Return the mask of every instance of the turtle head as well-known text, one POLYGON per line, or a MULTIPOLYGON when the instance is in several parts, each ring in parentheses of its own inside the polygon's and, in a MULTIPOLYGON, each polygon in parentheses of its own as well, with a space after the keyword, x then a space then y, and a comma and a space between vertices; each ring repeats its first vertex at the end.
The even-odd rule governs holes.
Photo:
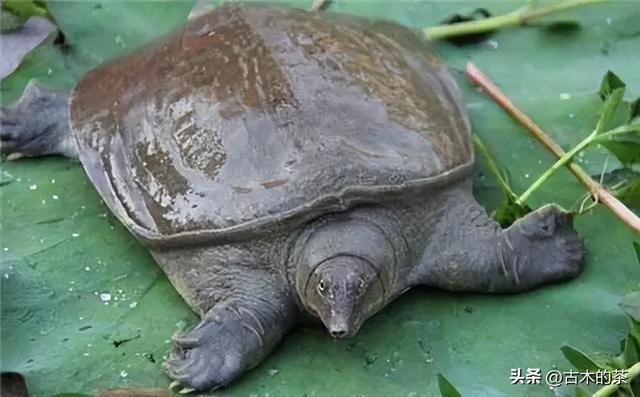
POLYGON ((369 262, 356 256, 346 255, 340 255, 321 262, 311 273, 305 287, 304 296, 305 304, 321 319, 331 336, 335 338, 343 338, 350 337, 356 334, 364 320, 374 313, 380 306, 383 299, 383 286, 376 270, 369 262))

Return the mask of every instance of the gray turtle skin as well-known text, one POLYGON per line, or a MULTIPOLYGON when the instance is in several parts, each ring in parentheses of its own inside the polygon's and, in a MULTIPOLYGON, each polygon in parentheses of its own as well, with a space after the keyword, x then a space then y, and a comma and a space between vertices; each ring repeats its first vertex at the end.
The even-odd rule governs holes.
POLYGON ((51 90, 31 82, 16 105, 0 110, 2 153, 30 156, 57 154, 77 158, 109 208, 153 255, 179 293, 203 320, 190 331, 174 337, 173 351, 165 364, 166 372, 186 390, 221 388, 261 362, 293 326, 307 318, 319 318, 334 339, 354 336, 364 321, 412 286, 424 285, 452 291, 516 293, 579 275, 584 265, 584 246, 572 226, 571 215, 551 204, 535 211, 502 230, 473 198, 470 173, 474 162, 469 125, 460 94, 446 68, 421 39, 402 26, 335 14, 318 14, 280 7, 225 5, 188 22, 182 29, 89 72, 70 93, 51 90))

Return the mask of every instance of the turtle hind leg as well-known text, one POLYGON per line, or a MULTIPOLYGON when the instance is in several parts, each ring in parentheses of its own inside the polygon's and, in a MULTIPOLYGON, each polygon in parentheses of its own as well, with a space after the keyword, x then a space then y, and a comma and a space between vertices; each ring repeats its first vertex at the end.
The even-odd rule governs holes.
POLYGON ((52 90, 31 80, 26 87, 20 100, 12 106, 0 108, 0 151, 7 155, 19 154, 29 157, 33 157, 45 155, 61 155, 72 158, 78 158, 76 145, 71 133, 68 123, 69 105, 69 93, 65 91, 52 90))

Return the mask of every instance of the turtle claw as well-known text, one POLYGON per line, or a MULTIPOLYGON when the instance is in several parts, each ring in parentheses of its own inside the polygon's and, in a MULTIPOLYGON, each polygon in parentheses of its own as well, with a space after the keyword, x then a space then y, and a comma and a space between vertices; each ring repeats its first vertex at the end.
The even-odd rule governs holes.
POLYGON ((186 349, 188 349, 196 347, 200 343, 200 339, 196 337, 190 336, 185 335, 187 334, 177 334, 179 335, 174 335, 172 338, 173 342, 180 347, 186 349))
POLYGON ((11 107, 0 107, 0 152, 8 156, 20 154, 29 157, 51 154, 62 154, 69 157, 77 157, 75 150, 75 142, 69 130, 68 121, 68 93, 45 88, 32 80, 26 87, 20 100, 11 107))
POLYGON ((178 392, 184 394, 196 390, 210 390, 219 388, 231 382, 247 368, 250 357, 245 356, 247 351, 246 346, 248 341, 243 338, 245 334, 243 321, 229 311, 224 313, 224 317, 218 321, 206 319, 187 333, 174 336, 174 348, 164 365, 165 370, 169 377, 175 381, 172 385, 180 385, 183 389, 178 392))
POLYGON ((193 392, 197 390, 196 389, 189 387, 183 387, 182 383, 178 381, 172 381, 168 387, 172 392, 176 392, 180 394, 188 394, 193 392))

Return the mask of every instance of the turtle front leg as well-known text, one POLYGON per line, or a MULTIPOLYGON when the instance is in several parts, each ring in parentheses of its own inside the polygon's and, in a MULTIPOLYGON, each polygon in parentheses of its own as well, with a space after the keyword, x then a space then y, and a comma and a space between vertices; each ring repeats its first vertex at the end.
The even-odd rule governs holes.
POLYGON ((69 123, 69 93, 65 91, 52 90, 31 80, 26 87, 20 100, 12 106, 0 108, 0 149, 2 153, 9 155, 18 154, 30 157, 55 154, 61 155, 72 158, 78 158, 76 145, 71 133, 69 123))
POLYGON ((562 281, 575 277, 583 270, 585 259, 584 245, 572 226, 572 215, 555 205, 547 205, 525 216, 506 229, 501 229, 497 223, 488 217, 483 208, 476 203, 469 190, 463 189, 451 192, 444 216, 434 239, 423 255, 424 264, 417 269, 416 282, 448 290, 498 293, 526 291, 538 286, 562 281))
POLYGON ((294 301, 284 290, 264 281, 267 274, 257 274, 251 285, 241 286, 234 286, 232 295, 214 305, 203 317, 201 322, 190 331, 174 337, 174 348, 169 358, 164 365, 167 375, 176 381, 172 385, 181 385, 183 393, 193 390, 204 390, 215 389, 229 384, 245 372, 259 364, 273 349, 294 324, 297 310, 294 301))

